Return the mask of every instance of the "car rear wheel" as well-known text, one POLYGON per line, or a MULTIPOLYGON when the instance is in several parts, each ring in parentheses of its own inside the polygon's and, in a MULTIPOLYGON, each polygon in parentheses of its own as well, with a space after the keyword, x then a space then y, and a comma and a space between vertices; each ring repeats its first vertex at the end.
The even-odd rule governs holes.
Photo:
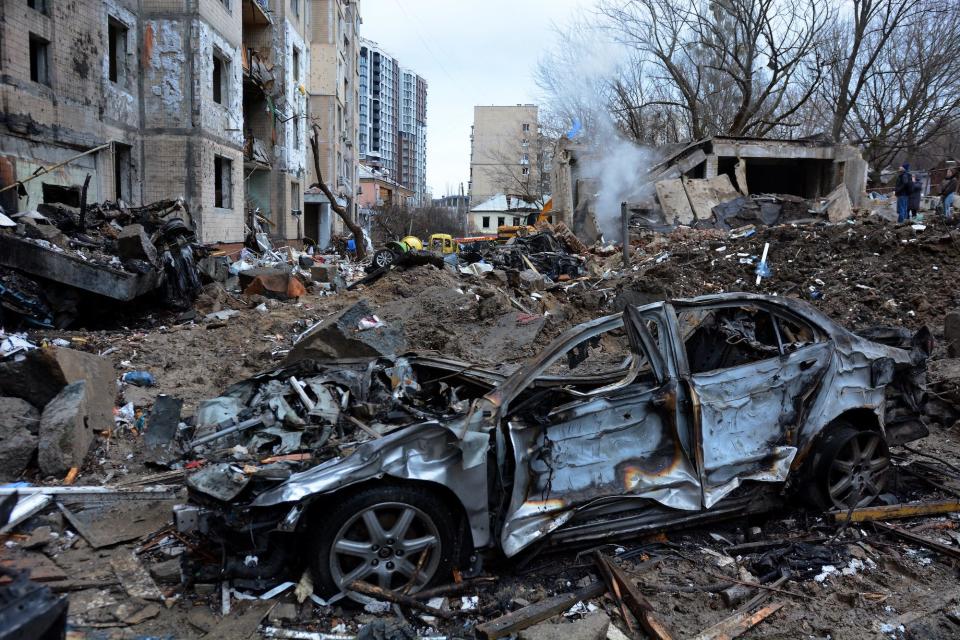
POLYGON ((837 424, 821 443, 815 477, 819 487, 820 500, 823 507, 845 510, 854 507, 864 507, 873 502, 886 487, 890 465, 888 447, 882 435, 876 431, 859 430, 845 422, 837 424))
POLYGON ((457 520, 443 501, 427 490, 413 486, 383 486, 369 488, 349 496, 330 511, 316 515, 316 523, 312 532, 312 564, 316 589, 322 595, 330 595, 343 591, 355 580, 361 580, 382 588, 408 593, 416 592, 437 580, 449 577, 453 564, 457 520))

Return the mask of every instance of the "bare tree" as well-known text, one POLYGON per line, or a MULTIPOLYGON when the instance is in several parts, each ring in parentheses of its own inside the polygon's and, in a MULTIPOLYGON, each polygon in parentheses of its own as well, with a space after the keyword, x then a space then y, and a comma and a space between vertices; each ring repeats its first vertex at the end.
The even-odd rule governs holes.
MULTIPOLYGON (((955 128, 960 122, 960 82, 957 77, 956 62, 960 53, 960 31, 957 27, 960 16, 960 6, 935 3, 931 0, 925 0, 919 8, 925 18, 911 21, 895 32, 895 39, 889 39, 879 53, 863 83, 859 98, 852 106, 845 126, 854 142, 863 146, 865 157, 876 172, 893 161, 901 154, 916 151, 941 134, 955 128)), ((880 37, 879 32, 870 37, 880 37)))
POLYGON ((363 229, 354 220, 352 216, 354 198, 352 194, 346 197, 347 207, 340 205, 331 190, 322 177, 319 155, 319 126, 314 124, 311 139, 311 144, 317 181, 313 186, 319 187, 329 201, 332 209, 336 212, 346 226, 354 236, 357 260, 363 260, 366 256, 366 247, 363 229))
POLYGON ((832 140, 839 141, 850 132, 848 125, 851 113, 877 72, 878 65, 888 48, 900 46, 900 38, 895 36, 898 32, 902 35, 910 24, 922 19, 923 13, 921 0, 852 0, 850 10, 839 15, 836 21, 828 30, 828 37, 823 39, 820 57, 824 62, 826 70, 824 81, 820 86, 815 104, 829 120, 829 134, 832 140))
POLYGON ((692 3, 678 0, 602 0, 600 8, 606 30, 620 42, 634 48, 647 73, 649 88, 636 94, 644 101, 621 107, 641 110, 651 106, 684 112, 689 136, 696 139, 715 134, 764 136, 778 128, 795 126, 794 118, 819 84, 822 67, 816 57, 826 28, 836 13, 827 0, 703 0, 692 3))
POLYGON ((462 225, 455 211, 441 207, 410 208, 405 206, 391 204, 378 208, 372 219, 373 226, 371 233, 378 243, 399 239, 408 235, 413 235, 425 241, 432 234, 443 233, 454 235, 459 235, 462 225))

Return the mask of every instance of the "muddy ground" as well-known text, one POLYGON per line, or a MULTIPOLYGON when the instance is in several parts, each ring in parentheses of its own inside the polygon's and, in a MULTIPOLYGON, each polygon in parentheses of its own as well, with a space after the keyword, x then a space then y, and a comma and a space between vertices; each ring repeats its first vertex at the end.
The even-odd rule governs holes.
MULTIPOLYGON (((304 329, 365 299, 385 322, 402 324, 408 349, 431 351, 493 366, 510 365, 536 354, 562 330, 584 320, 620 310, 624 304, 726 291, 753 291, 804 298, 853 330, 882 325, 930 328, 939 341, 934 358, 944 358, 943 316, 960 305, 960 232, 931 221, 921 229, 867 219, 835 225, 778 226, 739 239, 716 231, 681 230, 669 235, 640 235, 634 242, 633 268, 622 272, 620 255, 590 257, 588 278, 531 295, 488 277, 464 276, 428 266, 391 274, 362 289, 330 295, 309 295, 296 304, 233 295, 212 284, 199 299, 197 320, 178 322, 178 314, 155 310, 136 317, 126 329, 31 332, 31 340, 67 339, 78 349, 107 354, 118 371, 147 370, 157 379, 156 387, 123 386, 117 399, 147 413, 158 393, 183 398, 185 415, 230 384, 274 366, 304 329), (755 286, 755 264, 767 241, 772 275, 755 286), (205 314, 230 308, 240 313, 226 320, 205 320, 205 314)), ((639 580, 654 609, 679 638, 690 637, 734 612, 715 590, 726 578, 753 579, 763 572, 762 554, 727 554, 725 548, 746 541, 822 536, 830 542, 792 545, 774 559, 795 573, 769 601, 786 604, 743 638, 960 638, 960 592, 955 559, 887 537, 868 524, 843 529, 796 505, 782 512, 639 540, 613 540, 600 548, 639 580)), ((128 596, 113 578, 112 558, 138 550, 153 537, 95 550, 55 517, 47 524, 61 535, 41 548, 79 587, 70 593, 72 638, 137 638, 250 637, 263 610, 275 627, 404 639, 412 633, 472 637, 474 624, 598 578, 591 556, 583 550, 543 553, 507 563, 492 557, 484 572, 496 581, 463 594, 479 596, 478 608, 430 625, 410 610, 373 613, 342 606, 296 605, 292 594, 264 603, 233 599, 232 613, 222 619, 219 586, 182 587, 161 584, 165 601, 146 604, 128 596)), ((126 429, 101 440, 77 484, 128 483, 161 471, 144 465, 142 435, 126 429)), ((897 448, 898 464, 933 480, 939 488, 906 472, 899 473, 892 492, 897 500, 951 498, 960 490, 960 474, 942 463, 897 448)), ((960 438, 952 424, 931 424, 931 435, 913 447, 960 467, 960 438)), ((945 516, 901 522, 901 526, 923 526, 925 535, 958 549, 960 518, 945 516)), ((611 598, 591 600, 624 634, 632 635, 611 598)), ((168 561, 171 545, 138 554, 146 567, 168 561)), ((21 536, 8 541, 8 553, 19 553, 26 542, 21 536)), ((447 604, 456 611, 463 604, 458 595, 447 604)), ((574 634, 574 627, 560 627, 553 634, 574 634)), ((577 614, 554 619, 565 624, 582 616, 577 614)))

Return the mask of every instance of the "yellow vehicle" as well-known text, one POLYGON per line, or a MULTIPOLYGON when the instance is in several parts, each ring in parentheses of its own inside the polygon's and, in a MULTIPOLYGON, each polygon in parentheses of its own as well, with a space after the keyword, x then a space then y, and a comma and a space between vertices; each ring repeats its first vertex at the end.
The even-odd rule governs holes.
POLYGON ((429 237, 428 246, 428 250, 437 253, 444 255, 455 254, 459 252, 459 243, 449 234, 433 234, 429 237))

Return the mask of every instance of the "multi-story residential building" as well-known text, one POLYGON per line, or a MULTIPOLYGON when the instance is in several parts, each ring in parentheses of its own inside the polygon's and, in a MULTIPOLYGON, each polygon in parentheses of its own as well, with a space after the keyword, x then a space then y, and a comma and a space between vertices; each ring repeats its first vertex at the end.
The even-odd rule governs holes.
MULTIPOLYGON (((361 92, 359 64, 361 15, 358 0, 309 0, 312 6, 311 41, 311 73, 308 91, 310 98, 309 128, 318 130, 319 160, 324 180, 345 207, 351 197, 355 208, 350 215, 357 215, 356 197, 359 193, 360 124, 361 92)), ((319 189, 311 189, 306 196, 304 221, 305 235, 325 245, 332 231, 343 231, 342 221, 332 213, 329 202, 319 189)), ((312 157, 309 161, 310 185, 317 182, 312 157)))
MULTIPOLYGON (((89 201, 120 200, 135 205, 181 196, 188 205, 202 242, 240 243, 255 208, 270 221, 269 231, 275 239, 293 243, 304 235, 303 188, 312 183, 307 152, 310 120, 307 85, 313 86, 312 62, 328 65, 323 55, 313 55, 309 44, 324 16, 313 17, 315 5, 333 4, 346 10, 351 28, 347 39, 355 42, 355 26, 359 21, 355 1, 267 0, 76 0, 71 3, 43 0, 0 2, 0 98, 5 106, 0 117, 0 187, 27 179, 40 167, 48 167, 83 152, 96 150, 39 179, 26 183, 24 198, 11 189, 0 195, 0 203, 8 212, 33 208, 42 198, 42 183, 77 185, 90 173, 89 201)), ((342 96, 346 123, 355 109, 359 93, 349 76, 342 96)), ((355 157, 340 164, 356 189, 355 157)), ((355 56, 347 55, 339 79, 355 70, 355 56)))
POLYGON ((530 104, 520 104, 513 106, 474 106, 474 123, 471 129, 471 158, 469 192, 471 204, 479 205, 499 195, 514 196, 527 202, 543 204, 544 197, 548 195, 549 160, 538 123, 538 106, 530 104))
POLYGON ((401 68, 398 61, 384 51, 374 41, 362 40, 360 51, 360 84, 361 92, 360 121, 360 150, 362 162, 399 183, 412 193, 409 204, 416 206, 426 205, 426 124, 427 82, 410 69, 401 68))

